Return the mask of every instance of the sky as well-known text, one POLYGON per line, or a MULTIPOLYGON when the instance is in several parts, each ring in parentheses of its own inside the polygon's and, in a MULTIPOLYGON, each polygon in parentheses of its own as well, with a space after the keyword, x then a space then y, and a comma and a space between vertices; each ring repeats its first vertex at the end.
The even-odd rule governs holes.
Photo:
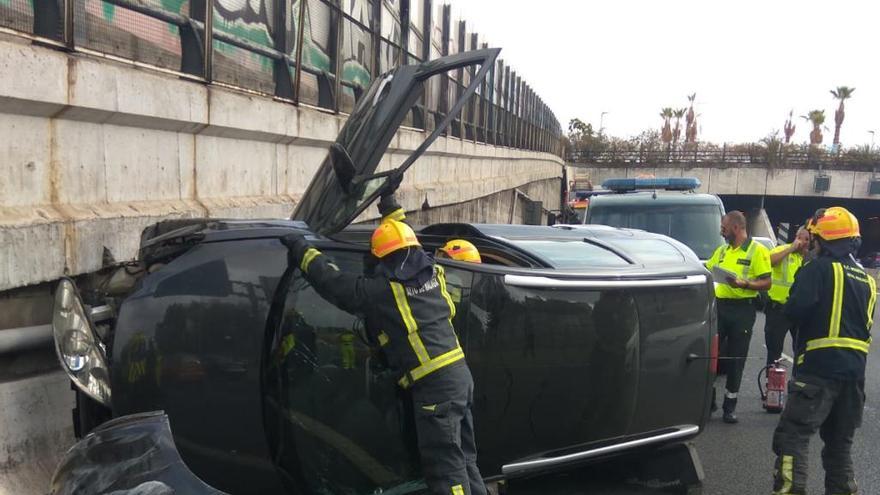
POLYGON ((798 117, 813 109, 826 110, 825 145, 832 142, 836 103, 829 91, 841 85, 857 88, 848 103, 840 141, 845 147, 872 143, 869 130, 880 130, 880 1, 744 0, 723 2, 715 0, 530 0, 447 0, 456 16, 466 21, 468 31, 482 34, 490 45, 502 47, 501 57, 528 82, 554 112, 565 130, 570 119, 577 117, 598 129, 603 111, 605 134, 628 137, 663 125, 659 114, 662 107, 686 108, 688 94, 695 93, 700 139, 716 142, 755 142, 776 130, 780 133, 790 110, 794 111, 797 129, 792 142, 807 142, 811 125, 798 117))

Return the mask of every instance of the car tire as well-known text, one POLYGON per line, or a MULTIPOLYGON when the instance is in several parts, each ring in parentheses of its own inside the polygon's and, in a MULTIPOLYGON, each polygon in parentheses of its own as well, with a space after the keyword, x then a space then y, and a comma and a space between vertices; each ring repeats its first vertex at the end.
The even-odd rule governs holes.
POLYGON ((111 419, 112 415, 110 409, 95 401, 79 390, 75 385, 71 383, 71 387, 74 391, 75 395, 75 406, 72 411, 72 416, 75 438, 79 440, 87 435, 98 426, 111 419))

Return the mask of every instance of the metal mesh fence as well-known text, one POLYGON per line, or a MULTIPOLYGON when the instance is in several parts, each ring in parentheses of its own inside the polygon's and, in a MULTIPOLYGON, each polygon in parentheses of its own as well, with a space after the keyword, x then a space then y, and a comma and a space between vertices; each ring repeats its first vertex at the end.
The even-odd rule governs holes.
POLYGON ((28 33, 34 33, 34 10, 32 6, 34 0, 0 0, 0 26, 11 29, 28 33))
POLYGON ((224 33, 244 42, 268 49, 274 49, 274 41, 272 29, 276 5, 270 0, 215 0, 213 12, 214 47, 212 77, 216 81, 269 94, 274 92, 275 83, 273 75, 273 59, 216 39, 218 33, 224 33))
MULTIPOLYGON (((79 0, 74 2, 74 45, 156 66, 174 70, 180 69, 181 59, 180 31, 177 25, 103 0, 79 0)), ((137 4, 166 13, 181 16, 189 16, 190 12, 188 0, 141 0, 137 4)))
MULTIPOLYGON (((465 22, 452 18, 450 7, 428 0, 70 0, 0 0, 0 27, 61 42, 71 49, 87 49, 217 82, 341 112, 350 112, 375 77, 397 66, 488 46, 480 36, 467 30, 465 22)), ((461 139, 558 153, 561 127, 555 117, 533 90, 500 60, 473 97, 454 118, 447 132, 461 139)), ((430 80, 404 124, 432 131, 463 93, 476 74, 476 68, 463 68, 430 80)))

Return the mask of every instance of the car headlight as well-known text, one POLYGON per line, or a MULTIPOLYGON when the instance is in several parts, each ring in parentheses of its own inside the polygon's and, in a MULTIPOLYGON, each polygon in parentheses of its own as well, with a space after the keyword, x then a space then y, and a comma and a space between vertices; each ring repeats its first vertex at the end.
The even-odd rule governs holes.
POLYGON ((95 332, 81 302, 73 282, 67 279, 61 279, 56 290, 52 324, 56 351, 63 367, 75 385, 90 397, 104 405, 109 407, 111 403, 111 395, 109 371, 105 355, 95 336, 95 332))

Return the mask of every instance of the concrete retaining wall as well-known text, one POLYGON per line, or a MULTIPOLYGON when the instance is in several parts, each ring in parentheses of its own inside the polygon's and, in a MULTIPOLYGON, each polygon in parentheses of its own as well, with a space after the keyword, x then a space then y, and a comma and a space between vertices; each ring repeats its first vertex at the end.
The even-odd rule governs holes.
POLYGON ((814 189, 814 180, 819 171, 810 169, 778 169, 734 167, 724 168, 650 167, 589 167, 589 173, 593 184, 599 186, 606 178, 621 177, 635 177, 641 175, 653 175, 657 177, 697 177, 703 183, 699 191, 714 194, 758 195, 775 196, 810 196, 836 198, 875 199, 880 200, 880 196, 868 194, 868 185, 873 173, 837 170, 827 170, 823 173, 831 178, 829 191, 824 193, 816 193, 814 189))
MULTIPOLYGON (((16 38, 0 38, 0 67, 5 67, 0 83, 0 187, 0 290, 38 283, 64 275, 89 272, 100 267, 105 246, 119 260, 133 258, 142 227, 164 218, 200 216, 244 218, 276 218, 289 216, 344 121, 345 117, 193 82, 123 64, 36 47, 16 38)), ((526 184, 560 177, 562 161, 555 155, 488 146, 453 138, 440 138, 406 176, 399 195, 406 209, 418 209, 426 197, 432 206, 457 205, 526 184)), ((381 168, 400 163, 426 136, 419 130, 400 130, 394 139, 381 168)))

